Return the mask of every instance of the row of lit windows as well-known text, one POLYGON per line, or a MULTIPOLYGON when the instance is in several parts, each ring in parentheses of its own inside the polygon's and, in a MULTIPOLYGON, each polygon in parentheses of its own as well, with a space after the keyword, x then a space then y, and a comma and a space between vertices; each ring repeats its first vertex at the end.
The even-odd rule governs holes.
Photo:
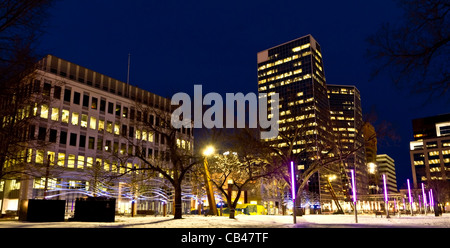
MULTIPOLYGON (((75 126, 79 125, 84 128, 89 128, 93 130, 103 131, 106 130, 106 132, 117 135, 120 135, 121 131, 121 127, 119 123, 114 123, 111 121, 100 120, 99 119, 97 123, 97 118, 93 116, 89 116, 85 114, 80 114, 76 112, 69 113, 71 111, 62 108, 61 113, 61 123, 69 123, 75 126)), ((136 139, 153 142, 153 132, 141 130, 136 130, 135 135, 134 135, 136 139)), ((51 115, 50 117, 52 121, 59 121, 60 113, 59 108, 53 107, 51 110, 51 115)), ((40 117, 44 119, 49 119, 49 107, 46 105, 41 105, 40 117)), ((134 128, 130 126, 130 132, 135 132, 134 131, 134 128)), ((35 108, 34 114, 36 114, 37 108, 35 108)), ((122 129, 126 127, 125 125, 122 125, 122 129)), ((130 133, 130 137, 134 136, 130 133)), ((126 132, 124 129, 122 132, 126 132)))
POLYGON ((331 121, 332 120, 337 120, 335 119, 339 120, 354 121, 354 117, 350 117, 336 116, 330 116, 331 121))
MULTIPOLYGON (((314 118, 316 114, 312 113, 311 114, 303 115, 290 118, 286 119, 282 119, 278 120, 278 123, 282 124, 296 121, 301 120, 307 119, 310 118, 314 118)), ((273 116, 274 115, 270 114, 269 113, 268 118, 272 118, 273 116)))
MULTIPOLYGON (((298 69, 293 72, 286 73, 276 76, 265 79, 260 80, 259 79, 258 84, 262 84, 287 77, 293 75, 298 74, 302 72, 302 69, 298 69)), ((290 83, 308 79, 311 78, 311 73, 310 75, 309 73, 302 76, 296 77, 292 79, 276 83, 275 86, 276 87, 290 84, 290 83)), ((267 88, 264 88, 260 87, 259 90, 264 90, 267 88)), ((269 88, 271 87, 269 84, 269 88)))
MULTIPOLYGON (((110 171, 123 173, 124 172, 125 163, 118 167, 119 162, 99 158, 95 158, 91 156, 68 154, 62 152, 58 152, 57 154, 53 151, 47 151, 39 150, 27 149, 27 155, 26 162, 31 163, 42 164, 50 162, 50 165, 55 165, 68 168, 79 169, 91 168, 95 165, 98 165, 106 171, 110 171), (35 152, 35 156, 33 158, 33 151, 35 152), (50 161, 47 159, 50 158, 50 161)), ((153 152, 150 148, 147 157, 151 157, 153 152)), ((131 163, 127 162, 126 165, 127 168, 132 168, 131 163)), ((126 152, 123 148, 122 152, 126 152)), ((134 163, 134 167, 138 166, 134 163)), ((161 154, 163 153, 161 150, 161 154)))

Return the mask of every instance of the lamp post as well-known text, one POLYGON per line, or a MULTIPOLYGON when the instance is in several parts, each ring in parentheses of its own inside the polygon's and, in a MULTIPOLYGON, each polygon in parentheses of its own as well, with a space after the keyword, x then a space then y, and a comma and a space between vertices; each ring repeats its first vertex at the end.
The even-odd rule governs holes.
POLYGON ((424 185, 423 183, 421 184, 422 188, 423 199, 424 207, 424 212, 426 216, 427 213, 427 203, 426 194, 424 189, 424 185))
POLYGON ((411 215, 413 215, 412 202, 412 198, 411 194, 410 183, 409 179, 407 179, 408 192, 409 200, 410 205, 411 215))
POLYGON ((386 174, 383 174, 383 178, 384 190, 385 206, 386 210, 386 218, 390 218, 389 213, 389 209, 388 204, 389 204, 388 200, 388 196, 386 182, 386 174))
POLYGON ((384 192, 385 203, 386 207, 385 206, 386 210, 386 218, 390 218, 389 213, 389 209, 388 192, 386 180, 386 174, 383 174, 383 178, 384 192))
POLYGON ((352 189, 353 199, 354 208, 355 216, 355 223, 358 223, 357 212, 357 208, 356 201, 357 203, 356 192, 356 188, 355 179, 354 170, 351 170, 352 189))
POLYGON ((215 151, 214 147, 210 146, 209 146, 203 151, 204 159, 204 168, 205 172, 204 175, 206 191, 211 214, 213 215, 217 215, 217 209, 214 196, 212 184, 210 179, 210 175, 208 167, 207 157, 213 154, 215 151))
POLYGON ((294 163, 292 160, 290 164, 291 176, 291 189, 292 193, 293 209, 293 223, 296 224, 296 210, 295 201, 296 197, 295 192, 295 176, 294 167, 294 163))

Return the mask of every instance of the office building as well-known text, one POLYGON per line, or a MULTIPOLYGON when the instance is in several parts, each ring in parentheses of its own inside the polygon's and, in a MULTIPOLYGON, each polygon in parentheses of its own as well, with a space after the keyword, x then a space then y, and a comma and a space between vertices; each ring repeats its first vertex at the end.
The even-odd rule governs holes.
MULTIPOLYGON (((330 121, 330 109, 328 99, 326 82, 320 44, 310 35, 307 35, 257 53, 258 87, 259 93, 265 93, 269 96, 275 93, 279 93, 279 132, 289 136, 295 129, 299 130, 300 137, 293 146, 292 153, 294 157, 298 174, 312 164, 317 153, 325 150, 332 140, 330 121)), ((320 171, 311 178, 307 189, 309 202, 301 204, 318 207, 322 203, 332 201, 327 182, 330 172, 320 171)), ((282 140, 279 134, 278 138, 266 141, 279 147, 287 147, 287 142, 282 140)))
POLYGON ((363 134, 363 121, 360 92, 355 86, 343 85, 333 85, 327 84, 328 94, 330 105, 330 118, 335 141, 337 145, 339 153, 346 157, 343 161, 344 166, 347 173, 347 178, 350 178, 350 170, 355 170, 355 179, 359 194, 368 194, 368 177, 365 152, 365 142, 363 134))
MULTIPOLYGON (((20 153, 25 155, 20 158, 10 159, 5 162, 7 170, 15 170, 20 165, 22 169, 30 172, 19 177, 1 181, 1 212, 16 210, 20 201, 35 198, 43 198, 45 193, 48 199, 66 199, 66 210, 69 214, 73 209, 73 203, 76 198, 88 195, 116 197, 116 211, 129 214, 132 201, 137 201, 138 209, 161 212, 162 204, 172 202, 170 187, 157 173, 151 174, 137 171, 126 175, 127 170, 146 167, 145 163, 136 157, 138 153, 149 160, 169 164, 167 140, 149 126, 159 126, 164 116, 170 115, 171 111, 170 100, 136 87, 54 56, 48 55, 39 62, 39 66, 29 78, 25 78, 21 88, 34 103, 19 111, 24 116, 34 117, 25 129, 27 138, 20 153), (145 176, 146 185, 139 190, 135 190, 136 179, 145 176), (47 191, 43 191, 46 183, 47 191)), ((179 146, 189 151, 193 151, 193 139, 192 130, 182 128, 177 134, 179 146)))
POLYGON ((410 141, 410 156, 414 188, 420 187, 422 183, 426 184, 433 181, 450 181, 450 114, 440 115, 415 119, 412 122, 414 141, 410 141))
POLYGON ((378 169, 379 179, 379 188, 384 190, 384 185, 383 187, 384 182, 382 178, 384 174, 386 177, 386 184, 389 193, 398 193, 396 176, 395 167, 395 160, 386 154, 379 154, 377 155, 376 164, 378 169))

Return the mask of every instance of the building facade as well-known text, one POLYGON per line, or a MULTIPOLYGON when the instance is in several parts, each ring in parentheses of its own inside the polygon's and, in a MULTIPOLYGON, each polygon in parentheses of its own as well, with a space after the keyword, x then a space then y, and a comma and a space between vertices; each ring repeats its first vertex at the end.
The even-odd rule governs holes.
POLYGON ((386 184, 389 193, 398 193, 396 176, 395 167, 395 160, 386 154, 379 154, 377 155, 376 164, 378 169, 379 179, 380 185, 379 183, 379 188, 384 190, 384 185, 383 187, 384 182, 382 178, 384 174, 386 177, 386 184))
MULTIPOLYGON (((294 141, 291 151, 291 155, 296 163, 296 173, 301 173, 310 167, 319 155, 329 152, 330 144, 334 141, 330 121, 330 105, 328 99, 327 88, 320 45, 310 34, 262 51, 257 54, 258 72, 258 93, 265 93, 269 96, 275 93, 279 93, 279 132, 294 141), (294 133, 298 133, 298 137, 292 137, 294 133)), ((311 177, 305 191, 301 205, 317 208, 327 205, 331 205, 333 201, 332 193, 328 182, 331 175, 329 171, 320 170, 311 177)), ((285 140, 279 135, 276 139, 266 140, 272 145, 287 149, 289 141, 285 140)), ((336 179, 332 184, 336 192, 342 192, 342 183, 336 179)), ((338 164, 328 167, 339 174, 340 169, 338 164)), ((272 116, 269 111, 269 118, 272 116)))
MULTIPOLYGON (((76 198, 86 196, 104 196, 116 198, 117 212, 130 213, 132 202, 137 202, 138 209, 162 212, 162 207, 172 202, 170 186, 156 173, 149 173, 137 170, 131 173, 126 172, 133 169, 146 167, 141 159, 137 158, 137 154, 154 162, 169 163, 167 141, 150 127, 162 122, 161 118, 171 113, 170 100, 62 59, 49 55, 39 62, 39 66, 31 78, 23 82, 23 87, 30 90, 29 98, 38 99, 29 109, 29 115, 36 117, 29 124, 27 131, 28 140, 24 144, 23 157, 14 162, 6 161, 6 169, 15 170, 15 163, 21 162, 23 170, 28 170, 27 176, 2 181, 1 204, 3 213, 8 210, 16 210, 20 201, 35 198, 62 199, 66 200, 66 211, 71 212, 76 198), (144 187, 137 187, 136 183, 145 183, 144 187)), ((178 136, 179 145, 188 151, 193 151, 193 135, 191 129, 180 129, 178 136)))
POLYGON ((434 181, 450 181, 450 114, 445 114, 441 115, 415 119, 412 121, 414 140, 410 142, 410 156, 413 178, 414 188, 420 187, 422 183, 428 184, 434 181))
POLYGON ((347 178, 350 178, 350 169, 355 171, 356 186, 360 194, 368 194, 368 171, 366 163, 365 148, 365 142, 363 132, 363 125, 364 125, 362 113, 361 98, 359 90, 355 86, 341 85, 333 85, 327 84, 330 107, 330 117, 335 141, 338 145, 339 151, 343 155, 349 154, 343 162, 347 173, 347 178))

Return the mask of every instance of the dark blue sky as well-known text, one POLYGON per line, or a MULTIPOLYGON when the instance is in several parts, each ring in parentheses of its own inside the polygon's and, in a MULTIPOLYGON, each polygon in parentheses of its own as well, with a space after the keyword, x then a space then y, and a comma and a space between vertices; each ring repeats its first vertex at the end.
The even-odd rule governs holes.
POLYGON ((203 92, 235 93, 257 92, 256 54, 260 51, 311 33, 321 46, 327 83, 355 85, 361 92, 363 111, 367 113, 374 107, 379 121, 389 121, 401 140, 381 140, 378 146, 379 154, 385 153, 393 157, 396 163, 398 186, 402 186, 411 175, 409 155, 409 142, 412 138, 411 119, 450 112, 449 102, 439 102, 427 103, 424 96, 412 95, 406 90, 395 89, 387 76, 382 76, 370 81, 371 64, 364 56, 368 45, 365 41, 367 37, 375 32, 383 22, 395 22, 403 15, 395 2, 386 0, 374 1, 219 1, 126 1, 74 0, 57 2, 50 12, 49 26, 40 46, 41 52, 54 55, 126 82, 128 53, 132 54, 130 82, 144 89, 169 98, 177 92, 193 93, 193 84, 203 84, 203 92))

